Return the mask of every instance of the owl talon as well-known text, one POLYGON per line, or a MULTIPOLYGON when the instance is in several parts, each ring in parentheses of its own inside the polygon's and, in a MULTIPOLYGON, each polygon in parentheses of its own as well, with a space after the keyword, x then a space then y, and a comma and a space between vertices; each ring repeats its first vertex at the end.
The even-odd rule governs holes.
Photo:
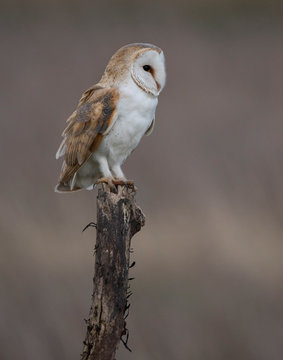
POLYGON ((135 186, 133 181, 120 179, 116 178, 112 180, 113 184, 117 186, 125 186, 135 192, 138 189, 135 186))
POLYGON ((124 186, 125 185, 125 181, 121 179, 116 178, 112 180, 113 184, 119 186, 117 185, 124 186))
POLYGON ((137 191, 137 187, 136 189, 134 182, 131 180, 126 180, 115 178, 117 179, 112 180, 113 184, 122 186, 126 186, 129 190, 130 189, 135 192, 137 191))
POLYGON ((129 180, 130 181, 126 181, 125 184, 128 188, 135 192, 137 191, 137 187, 135 185, 133 181, 129 180))
POLYGON ((116 185, 113 180, 114 179, 110 178, 104 177, 105 178, 101 178, 96 181, 96 184, 100 184, 102 183, 106 184, 110 187, 110 191, 115 192, 113 193, 117 193, 117 189, 116 185))

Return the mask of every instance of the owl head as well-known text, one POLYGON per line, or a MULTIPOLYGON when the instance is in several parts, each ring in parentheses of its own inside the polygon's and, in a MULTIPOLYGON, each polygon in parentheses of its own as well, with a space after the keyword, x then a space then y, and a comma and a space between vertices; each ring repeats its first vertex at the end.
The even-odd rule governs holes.
POLYGON ((106 68, 103 76, 100 82, 112 86, 118 86, 125 81, 133 80, 137 86, 141 88, 144 91, 154 96, 158 96, 164 87, 166 79, 165 62, 163 51, 154 45, 141 43, 133 43, 125 46, 119 49, 111 58, 106 68))

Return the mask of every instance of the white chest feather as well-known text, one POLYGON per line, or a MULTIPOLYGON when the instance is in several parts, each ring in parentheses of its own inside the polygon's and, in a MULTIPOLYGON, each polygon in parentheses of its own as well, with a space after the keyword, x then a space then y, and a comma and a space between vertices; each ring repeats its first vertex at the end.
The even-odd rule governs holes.
POLYGON ((137 85, 132 82, 130 82, 119 89, 120 97, 117 105, 118 117, 109 133, 104 137, 99 148, 99 152, 103 152, 107 157, 110 163, 117 163, 121 164, 136 147, 147 130, 150 126, 154 118, 158 99, 140 89, 137 85))

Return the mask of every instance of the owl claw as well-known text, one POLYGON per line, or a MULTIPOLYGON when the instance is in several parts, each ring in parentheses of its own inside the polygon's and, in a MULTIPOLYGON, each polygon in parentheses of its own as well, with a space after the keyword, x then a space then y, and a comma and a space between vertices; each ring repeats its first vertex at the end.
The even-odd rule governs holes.
POLYGON ((137 187, 135 185, 133 181, 129 180, 130 181, 126 181, 125 184, 125 185, 133 191, 135 192, 137 191, 137 187))
POLYGON ((96 184, 102 184, 100 183, 104 184, 103 183, 108 185, 109 186, 111 191, 117 193, 117 188, 115 183, 114 183, 112 178, 104 177, 99 179, 96 182, 96 184))
POLYGON ((125 181, 122 179, 115 178, 112 180, 113 184, 119 186, 117 185, 124 186, 125 185, 125 181))
POLYGON ((113 179, 111 178, 104 177, 97 180, 96 183, 97 184, 103 183, 108 185, 110 187, 111 191, 117 193, 118 189, 116 188, 119 186, 124 186, 130 189, 135 192, 137 191, 137 188, 135 186, 133 181, 120 179, 116 178, 113 179))
POLYGON ((112 180, 113 184, 116 185, 125 186, 135 192, 136 192, 137 188, 135 186, 133 181, 120 179, 116 178, 112 180))

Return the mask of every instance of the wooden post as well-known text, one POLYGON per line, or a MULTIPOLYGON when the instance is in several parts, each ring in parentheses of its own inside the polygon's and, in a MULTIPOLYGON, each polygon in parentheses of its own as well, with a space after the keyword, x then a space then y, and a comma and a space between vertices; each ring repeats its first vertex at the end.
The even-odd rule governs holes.
POLYGON ((93 280, 94 285, 90 312, 89 317, 86 321, 87 325, 87 331, 81 356, 81 360, 115 360, 115 353, 119 343, 123 336, 127 335, 125 317, 128 310, 128 275, 130 263, 131 237, 141 229, 145 222, 145 217, 141 210, 135 203, 135 193, 131 190, 124 186, 118 186, 118 193, 111 192, 109 186, 102 184, 98 188, 97 206, 96 243, 95 272, 93 280))

